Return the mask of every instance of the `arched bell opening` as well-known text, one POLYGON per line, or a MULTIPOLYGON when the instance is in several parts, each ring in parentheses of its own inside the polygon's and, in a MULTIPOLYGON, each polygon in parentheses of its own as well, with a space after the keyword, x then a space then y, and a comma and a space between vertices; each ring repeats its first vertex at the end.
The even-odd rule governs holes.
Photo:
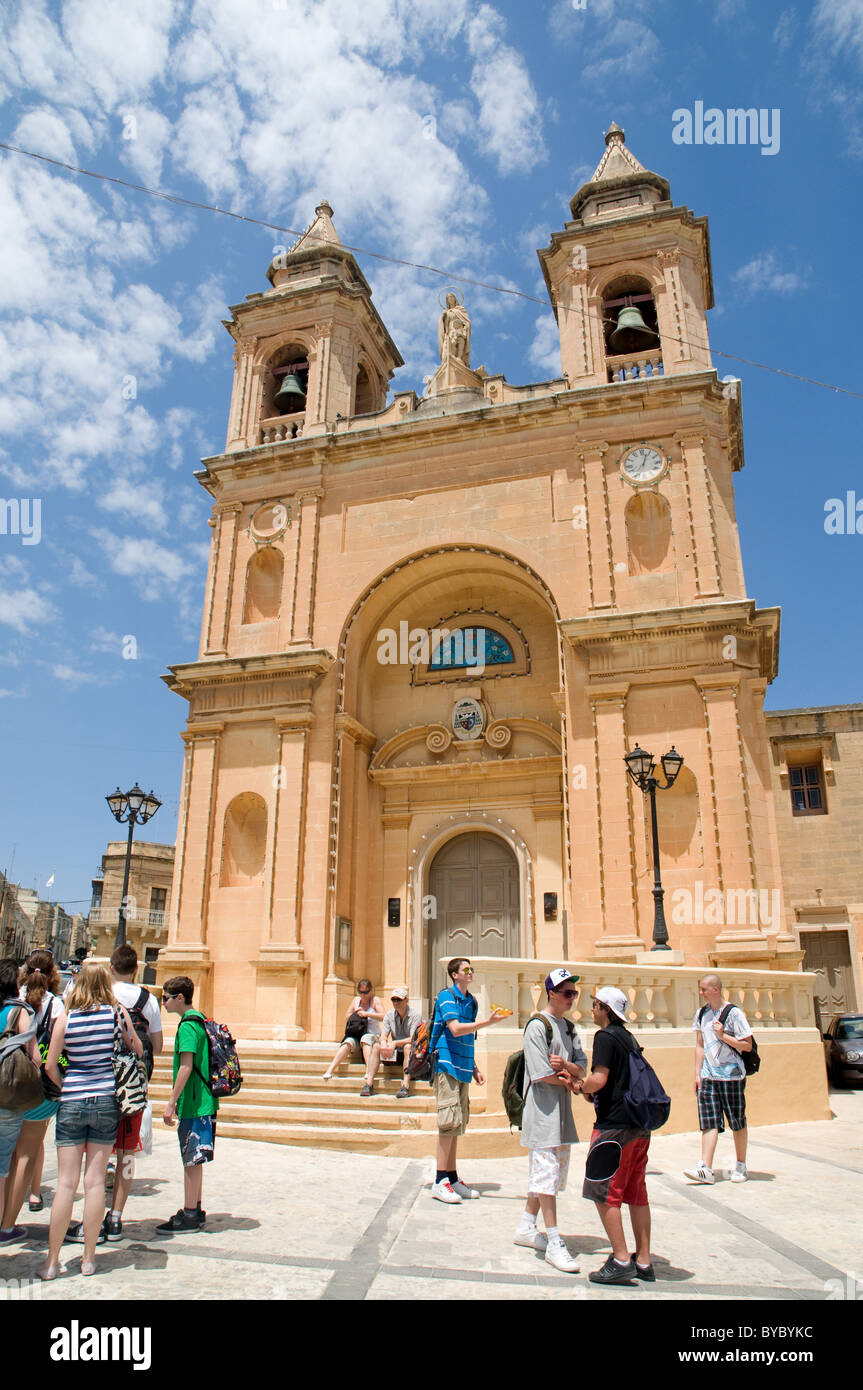
POLYGON ((263 388, 261 420, 286 416, 299 415, 305 412, 308 390, 309 363, 306 347, 299 343, 293 343, 279 349, 267 365, 263 388))
POLYGON ((356 371, 353 415, 358 416, 377 412, 383 408, 384 402, 377 377, 373 370, 361 362, 356 371))
POLYGON ((616 381, 662 374, 662 358, 657 313, 651 286, 645 278, 632 274, 616 277, 604 290, 602 307, 605 349, 610 381, 616 381))

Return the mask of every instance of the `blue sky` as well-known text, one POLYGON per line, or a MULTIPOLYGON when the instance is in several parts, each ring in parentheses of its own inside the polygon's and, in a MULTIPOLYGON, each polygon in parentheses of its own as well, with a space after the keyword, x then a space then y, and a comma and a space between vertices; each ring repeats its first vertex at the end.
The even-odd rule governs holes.
MULTIPOLYGON (((0 23, 1 139, 67 162, 302 230, 325 195, 344 242, 542 295, 536 251, 568 217, 568 200, 601 158, 604 129, 616 118, 641 162, 670 180, 673 200, 709 217, 717 307, 709 317, 713 349, 860 391, 858 260, 861 213, 863 0, 786 4, 763 0, 649 0, 480 4, 464 0, 151 0, 138 7, 112 0, 6 3, 0 23), (696 105, 780 110, 780 147, 772 156, 753 146, 675 144, 672 115, 696 105)), ((176 831, 184 706, 158 679, 168 664, 196 657, 208 544, 207 497, 191 477, 199 459, 223 448, 232 369, 230 341, 220 323, 229 305, 266 286, 264 274, 279 236, 220 216, 182 209, 0 150, 0 497, 41 499, 41 541, 0 533, 0 867, 30 886, 57 874, 53 895, 82 911, 107 839, 121 836, 102 799, 116 784, 152 786, 165 803, 145 836, 171 842, 176 831), (123 659, 123 638, 136 640, 137 659, 123 659)), ((863 401, 716 357, 718 373, 742 378, 746 460, 736 491, 748 592, 761 605, 782 605, 780 675, 768 692, 768 709, 860 700, 862 656, 854 616, 863 536, 824 533, 825 501, 863 487, 860 459, 863 401)), ((474 361, 519 383, 558 374, 550 310, 470 288, 474 361)), ((360 257, 378 306, 407 364, 393 386, 418 388, 435 365, 439 278, 360 257)))

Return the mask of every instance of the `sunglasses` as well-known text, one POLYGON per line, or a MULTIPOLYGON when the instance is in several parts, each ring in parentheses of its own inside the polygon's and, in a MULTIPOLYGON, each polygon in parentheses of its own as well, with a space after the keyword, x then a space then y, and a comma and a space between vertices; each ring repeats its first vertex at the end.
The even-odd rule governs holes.
POLYGON ((461 972, 461 973, 473 975, 475 970, 471 967, 464 967, 461 972))
POLYGON ((569 989, 565 990, 559 990, 555 992, 567 999, 573 999, 578 996, 579 991, 576 989, 569 989))

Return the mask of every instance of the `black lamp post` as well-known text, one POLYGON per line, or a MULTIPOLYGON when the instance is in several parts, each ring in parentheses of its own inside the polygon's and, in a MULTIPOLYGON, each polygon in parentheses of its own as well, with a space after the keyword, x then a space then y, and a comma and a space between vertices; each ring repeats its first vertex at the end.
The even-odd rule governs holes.
POLYGON ((673 746, 661 760, 665 783, 660 783, 654 775, 655 763, 653 755, 637 746, 624 758, 629 775, 642 792, 650 795, 654 877, 654 906, 653 951, 669 950, 669 938, 664 912, 664 891, 661 885, 656 804, 656 789, 667 790, 672 786, 678 775, 684 761, 673 746))
POLYGON ((145 824, 158 810, 162 804, 152 791, 147 795, 137 784, 125 794, 118 787, 114 793, 106 797, 110 809, 116 820, 120 823, 128 822, 129 827, 126 853, 122 899, 119 911, 118 926, 114 949, 126 944, 126 904, 130 874, 133 834, 135 824, 145 824))

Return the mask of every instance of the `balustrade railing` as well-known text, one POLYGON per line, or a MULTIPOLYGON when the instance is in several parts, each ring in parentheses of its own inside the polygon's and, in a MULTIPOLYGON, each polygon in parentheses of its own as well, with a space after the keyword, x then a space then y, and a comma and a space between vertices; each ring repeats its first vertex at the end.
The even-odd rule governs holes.
POLYGON ((303 411, 290 415, 267 418, 261 421, 261 444, 268 444, 302 437, 305 416, 303 411))
MULTIPOLYGON (((628 1020, 634 1030, 690 1028, 699 1005, 698 982, 707 972, 704 968, 652 965, 646 966, 574 961, 565 963, 579 979, 579 994, 569 1015, 577 1025, 592 1027, 590 999, 597 989, 607 984, 620 988, 630 999, 628 1020)), ((755 1031, 793 1027, 816 1027, 814 1004, 815 974, 792 971, 770 971, 733 968, 719 971, 728 1000, 741 1006, 755 1031)), ((561 961, 471 957, 475 972, 473 992, 478 998, 481 1016, 497 1005, 513 1009, 512 1027, 523 1027, 531 1013, 545 1005, 544 979, 561 961)))
POLYGON ((664 370, 661 349, 656 349, 634 354, 627 354, 607 357, 608 378, 610 382, 620 382, 649 379, 664 376, 664 370))

